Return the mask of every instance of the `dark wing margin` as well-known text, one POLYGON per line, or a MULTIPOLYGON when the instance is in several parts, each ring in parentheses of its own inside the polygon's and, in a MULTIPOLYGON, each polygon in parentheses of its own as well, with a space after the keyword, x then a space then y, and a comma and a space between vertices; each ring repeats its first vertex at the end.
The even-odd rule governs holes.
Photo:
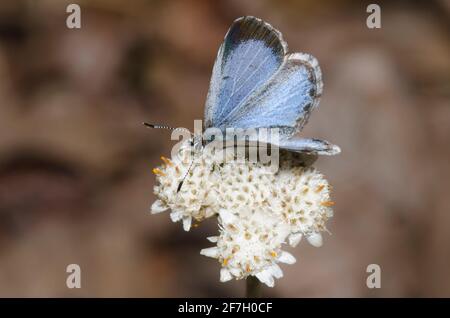
POLYGON ((273 76, 280 67, 284 61, 287 50, 287 43, 283 41, 281 33, 275 29, 269 24, 257 18, 249 16, 235 20, 227 33, 218 53, 213 69, 212 76, 205 107, 205 128, 220 126, 229 113, 241 107, 250 96, 273 76))

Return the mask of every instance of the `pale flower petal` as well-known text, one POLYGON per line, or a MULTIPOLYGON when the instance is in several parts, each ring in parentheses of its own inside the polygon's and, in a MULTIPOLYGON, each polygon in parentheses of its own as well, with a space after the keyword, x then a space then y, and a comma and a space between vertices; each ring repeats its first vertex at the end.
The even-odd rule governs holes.
POLYGON ((220 280, 221 282, 225 282, 231 280, 232 278, 232 276, 229 270, 225 268, 221 268, 220 273, 220 280))
POLYGON ((277 264, 273 264, 270 268, 270 272, 271 271, 273 276, 278 279, 282 278, 283 277, 283 273, 281 269, 277 264))
POLYGON ((320 233, 316 232, 315 232, 307 236, 307 240, 312 246, 317 247, 321 247, 323 243, 322 235, 320 233))
POLYGON ((175 211, 177 210, 170 212, 170 217, 172 221, 172 222, 176 222, 180 221, 183 217, 183 215, 182 211, 175 211))
POLYGON ((219 251, 217 247, 209 247, 211 248, 206 248, 201 250, 200 253, 202 255, 213 258, 218 258, 219 254, 219 251))
POLYGON ((289 243, 292 247, 296 247, 298 245, 302 238, 302 233, 294 233, 289 236, 289 243))
POLYGON ((151 209, 151 213, 154 214, 160 213, 165 211, 169 208, 160 200, 157 200, 152 204, 151 209))
POLYGON ((291 254, 285 251, 282 251, 279 256, 278 259, 278 261, 283 263, 290 264, 294 264, 296 261, 295 257, 291 254))
POLYGON ((188 216, 189 217, 184 216, 186 217, 183 217, 183 228, 185 231, 189 231, 191 227, 192 219, 192 217, 188 216))
POLYGON ((229 270, 233 276, 237 277, 241 277, 242 276, 242 272, 239 268, 231 267, 233 268, 229 268, 229 270))
POLYGON ((220 217, 223 223, 226 224, 230 224, 234 222, 236 218, 234 214, 225 209, 221 209, 219 212, 220 217))
POLYGON ((207 237, 207 240, 213 243, 217 243, 218 239, 218 236, 209 236, 211 237, 207 237))
POLYGON ((269 287, 273 287, 274 285, 274 280, 272 274, 267 269, 256 274, 256 276, 261 282, 265 284, 269 287))

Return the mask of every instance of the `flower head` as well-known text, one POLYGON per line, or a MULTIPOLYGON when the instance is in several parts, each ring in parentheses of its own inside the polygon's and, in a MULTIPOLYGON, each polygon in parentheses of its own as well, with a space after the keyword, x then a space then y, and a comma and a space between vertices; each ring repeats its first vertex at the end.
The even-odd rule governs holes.
POLYGON ((204 161, 210 159, 205 156, 194 157, 195 165, 189 169, 191 165, 191 150, 190 143, 185 143, 180 149, 176 157, 171 159, 161 157, 163 164, 159 167, 152 170, 157 178, 157 184, 154 188, 154 192, 158 199, 153 203, 151 210, 153 214, 163 212, 169 209, 171 210, 170 216, 173 222, 182 221, 184 230, 189 231, 193 219, 197 221, 201 221, 215 214, 217 210, 216 204, 217 200, 215 196, 216 192, 211 186, 214 178, 212 173, 210 164, 204 161), (179 188, 180 183, 186 175, 183 187, 179 188))
POLYGON ((282 245, 290 231, 288 224, 282 222, 268 209, 245 209, 236 214, 223 209, 219 213, 219 218, 220 236, 207 238, 212 242, 216 243, 217 246, 201 250, 200 254, 211 257, 217 258, 222 265, 222 269, 220 275, 220 280, 224 282, 234 278, 241 279, 253 274, 269 286, 274 286, 274 277, 278 278, 282 277, 282 272, 277 263, 280 262, 291 264, 295 262, 295 258, 287 252, 281 250, 282 245))
POLYGON ((296 246, 304 235, 313 246, 322 246, 321 232, 326 230, 325 223, 333 215, 328 182, 315 168, 304 166, 304 158, 298 154, 280 152, 280 167, 276 172, 267 164, 239 160, 229 156, 224 157, 213 151, 200 151, 191 161, 191 150, 189 141, 180 150, 176 157, 171 160, 163 158, 164 164, 153 171, 157 176, 157 184, 154 189, 157 200, 152 206, 152 212, 156 213, 171 209, 171 218, 174 222, 183 221, 184 230, 189 230, 193 219, 200 221, 217 214, 219 226, 219 235, 208 239, 217 245, 200 251, 202 255, 215 258, 221 263, 220 280, 224 282, 233 278, 240 279, 253 275, 268 286, 274 286, 274 278, 279 278, 283 275, 278 263, 292 264, 296 259, 287 252, 282 250, 283 244, 288 243, 292 246, 296 246), (186 180, 180 190, 178 185, 187 172, 186 180))

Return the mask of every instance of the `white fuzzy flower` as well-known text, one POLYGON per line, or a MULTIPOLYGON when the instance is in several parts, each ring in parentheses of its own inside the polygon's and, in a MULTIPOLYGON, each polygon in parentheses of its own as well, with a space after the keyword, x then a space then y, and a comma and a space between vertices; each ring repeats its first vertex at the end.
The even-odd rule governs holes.
POLYGON ((274 278, 280 278, 283 274, 280 268, 277 264, 279 262, 291 264, 295 262, 295 258, 287 252, 281 250, 281 247, 290 231, 288 224, 282 222, 267 209, 243 210, 236 214, 226 210, 222 209, 219 213, 220 236, 207 238, 212 242, 217 243, 217 246, 201 250, 200 254, 211 257, 217 258, 222 265, 220 276, 222 282, 228 281, 234 277, 238 279, 245 278, 250 275, 254 275, 262 282, 271 287, 274 285, 274 278))
POLYGON ((282 272, 277 263, 295 263, 294 257, 281 249, 283 243, 288 243, 292 246, 296 246, 303 236, 313 246, 322 246, 321 232, 326 230, 325 223, 333 215, 328 183, 324 177, 312 167, 304 167, 304 157, 293 153, 280 153, 280 163, 279 170, 274 172, 268 164, 238 160, 228 155, 225 160, 219 151, 201 151, 196 154, 194 162, 184 183, 178 192, 179 184, 191 164, 191 148, 189 140, 180 150, 178 155, 170 160, 163 157, 164 165, 153 170, 157 177, 157 184, 153 190, 158 198, 152 206, 152 214, 171 209, 170 218, 175 222, 182 221, 185 230, 189 230, 193 219, 199 222, 214 215, 219 215, 219 235, 208 239, 217 246, 201 250, 201 254, 219 259, 221 266, 220 281, 227 281, 233 278, 240 279, 252 275, 270 287, 274 285, 274 278, 282 277, 282 272))
POLYGON ((330 199, 329 187, 328 183, 321 174, 311 167, 307 168, 297 166, 281 171, 281 177, 283 181, 278 193, 280 197, 279 205, 276 208, 282 216, 285 222, 290 224, 292 233, 289 238, 289 242, 292 246, 296 246, 299 242, 302 236, 306 236, 309 242, 314 246, 322 246, 320 231, 326 231, 325 222, 334 215, 331 206, 335 205, 330 199))
POLYGON ((191 148, 186 146, 181 148, 177 157, 172 160, 161 156, 164 164, 157 168, 153 169, 153 173, 157 176, 157 184, 154 188, 154 192, 158 198, 152 205, 151 210, 153 214, 163 212, 169 209, 171 210, 170 216, 173 222, 182 221, 184 230, 189 231, 193 219, 200 221, 215 214, 218 208, 214 206, 217 202, 214 189, 211 187, 213 178, 210 164, 205 163, 205 157, 195 158, 195 165, 190 169, 189 174, 182 187, 178 190, 179 185, 186 173, 190 165, 191 160, 189 156, 191 152, 191 148))

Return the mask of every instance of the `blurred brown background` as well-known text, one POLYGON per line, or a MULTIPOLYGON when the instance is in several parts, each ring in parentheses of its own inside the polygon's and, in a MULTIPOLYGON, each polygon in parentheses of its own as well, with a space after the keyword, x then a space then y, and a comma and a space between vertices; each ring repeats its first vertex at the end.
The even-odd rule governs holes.
POLYGON ((140 122, 147 121, 191 128, 195 119, 202 118, 204 101, 216 52, 231 22, 241 15, 254 15, 264 19, 283 32, 291 51, 308 52, 318 57, 324 74, 324 93, 319 110, 314 113, 304 132, 305 136, 327 139, 341 146, 344 152, 336 157, 319 158, 317 165, 334 187, 335 216, 328 224, 332 233, 319 250, 304 243, 290 251, 299 259, 295 265, 283 266, 285 278, 278 281, 274 289, 265 289, 265 296, 314 297, 339 296, 450 296, 450 102, 450 5, 448 1, 377 1, 381 8, 382 28, 370 30, 366 26, 368 1, 194 1, 106 0, 76 1, 82 7, 82 29, 68 30, 65 23, 67 1, 49 0, 23 1, 0 1, 0 296, 144 296, 243 296, 244 282, 218 283, 219 263, 199 255, 199 250, 210 245, 204 238, 217 232, 215 222, 207 222, 187 234, 169 219, 168 214, 150 215, 149 208, 154 199, 151 168, 159 164, 159 155, 168 155, 173 143, 167 131, 147 131, 140 122), (66 287, 66 265, 78 263, 82 270, 82 289, 71 290, 66 287), (382 267, 382 289, 367 289, 366 284, 366 266, 373 262, 382 267))

